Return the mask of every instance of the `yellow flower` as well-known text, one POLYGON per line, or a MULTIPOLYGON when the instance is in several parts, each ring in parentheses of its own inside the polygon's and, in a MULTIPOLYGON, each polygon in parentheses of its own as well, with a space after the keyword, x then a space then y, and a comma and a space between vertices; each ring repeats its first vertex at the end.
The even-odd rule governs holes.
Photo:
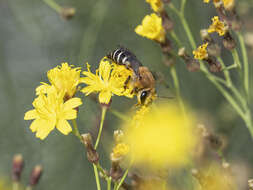
POLYGON ((140 126, 135 127, 134 123, 128 122, 123 125, 124 129, 126 129, 124 142, 130 145, 130 157, 134 159, 134 164, 139 165, 150 166, 152 170, 152 168, 161 168, 174 167, 179 167, 186 164, 189 160, 194 150, 196 142, 196 138, 193 131, 194 118, 189 115, 188 117, 184 117, 184 116, 176 105, 172 104, 165 104, 154 108, 150 108, 151 110, 142 117, 142 122, 138 124, 140 126))
POLYGON ((144 117, 150 110, 150 106, 141 106, 139 110, 138 109, 133 117, 132 122, 135 127, 138 127, 142 125, 143 123, 144 117))
POLYGON ((118 159, 126 155, 127 153, 128 155, 129 150, 129 146, 127 144, 123 143, 120 143, 116 145, 113 149, 112 156, 114 159, 118 159))
MULTIPOLYGON (((222 0, 213 0, 213 3, 216 8, 220 7, 222 4, 222 0)), ((208 3, 211 1, 209 0, 203 0, 204 3, 208 3)))
MULTIPOLYGON (((80 73, 81 71, 79 67, 75 68, 71 68, 74 66, 69 66, 68 63, 62 63, 61 66, 58 66, 48 71, 47 74, 49 80, 52 85, 56 88, 58 92, 63 91, 65 94, 65 99, 69 99, 69 98, 73 97, 76 92, 77 89, 77 85, 81 82, 80 73)), ((36 94, 45 93, 46 93, 48 89, 51 86, 45 83, 41 83, 43 84, 36 89, 36 94)))
POLYGON ((206 3, 209 3, 211 1, 209 0, 203 0, 205 4, 206 3))
POLYGON ((138 184, 137 189, 138 190, 168 190, 167 184, 166 180, 150 179, 146 180, 144 180, 139 183, 141 184, 138 184))
POLYGON ((225 8, 227 10, 232 10, 234 8, 235 2, 234 0, 222 0, 225 8))
POLYGON ((211 190, 233 190, 237 189, 234 180, 227 170, 218 166, 218 165, 213 164, 209 166, 202 169, 197 173, 196 177, 198 180, 200 184, 201 188, 198 189, 201 190, 199 189, 211 190))
POLYGON ((34 101, 33 104, 34 109, 29 111, 25 113, 24 120, 30 120, 34 119, 30 126, 31 131, 36 133, 36 137, 42 140, 46 138, 51 131, 56 127, 59 131, 65 135, 69 134, 73 130, 67 120, 71 120, 77 118, 77 111, 74 109, 82 104, 81 98, 72 98, 64 102, 63 98, 64 94, 63 92, 59 93, 53 85, 48 89, 46 94, 41 93, 34 101))
POLYGON ((158 43, 163 43, 165 40, 165 31, 162 25, 162 21, 161 17, 158 16, 154 13, 153 13, 150 15, 145 16, 142 22, 142 25, 140 25, 135 28, 135 32, 139 35, 147 38, 153 40, 160 42, 158 43))
POLYGON ((198 49, 193 51, 194 57, 196 59, 202 60, 208 57, 207 49, 208 43, 206 43, 202 45, 197 48, 198 49))
POLYGON ((208 30, 208 34, 209 33, 217 32, 220 36, 224 36, 226 33, 228 29, 224 22, 220 21, 218 16, 214 16, 212 19, 212 26, 211 24, 208 30))
POLYGON ((104 58, 100 61, 99 69, 96 70, 96 74, 91 73, 89 64, 87 64, 87 71, 82 72, 86 77, 83 78, 82 82, 88 85, 80 91, 86 95, 86 96, 94 92, 98 93, 99 91, 99 101, 100 103, 109 104, 111 98, 114 94, 120 96, 124 96, 132 98, 134 96, 131 93, 132 90, 129 88, 124 89, 125 83, 129 76, 132 76, 132 72, 124 67, 123 65, 111 64, 108 59, 104 58))
POLYGON ((161 12, 163 9, 163 4, 161 0, 146 0, 146 2, 150 4, 152 8, 155 12, 161 12))

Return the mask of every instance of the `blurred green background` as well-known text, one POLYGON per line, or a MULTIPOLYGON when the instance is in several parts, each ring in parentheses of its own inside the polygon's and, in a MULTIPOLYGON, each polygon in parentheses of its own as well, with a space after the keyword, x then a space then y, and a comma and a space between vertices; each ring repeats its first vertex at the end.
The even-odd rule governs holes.
MULTIPOLYGON (((142 62, 153 70, 162 72, 167 83, 172 83, 168 68, 162 64, 162 57, 159 46, 153 42, 136 35, 133 29, 140 23, 145 15, 151 13, 149 5, 142 0, 55 0, 62 6, 68 6, 76 8, 76 14, 73 19, 67 21, 63 19, 52 9, 41 0, 0 0, 0 108, 1 114, 0 131, 0 176, 10 176, 12 158, 14 154, 19 153, 23 154, 26 166, 22 180, 27 183, 31 169, 36 164, 42 164, 44 168, 44 173, 39 185, 36 189, 45 189, 49 190, 58 189, 64 190, 71 189, 95 189, 95 182, 93 171, 85 156, 85 150, 73 135, 64 136, 55 130, 43 141, 36 139, 34 134, 29 129, 30 121, 23 121, 24 113, 32 108, 32 102, 35 97, 35 88, 43 81, 47 82, 46 72, 62 62, 68 62, 74 65, 84 67, 84 63, 88 61, 94 70, 97 67, 100 59, 120 44, 125 46, 132 50, 142 62)), ((225 150, 225 155, 229 162, 241 162, 249 171, 249 176, 253 178, 253 172, 249 170, 253 167, 252 140, 243 122, 209 81, 200 73, 189 73, 182 62, 178 62, 177 67, 183 98, 198 114, 200 120, 219 134, 224 135, 227 139, 227 146, 225 150)), ((203 4, 201 0, 188 0, 186 11, 187 18, 196 40, 200 45, 199 30, 208 26, 212 16, 217 15, 212 5, 203 4)), ((78 123, 81 133, 94 132, 99 121, 100 108, 90 98, 85 98, 84 103, 79 112, 78 123)), ((108 154, 103 148, 110 145, 107 135, 111 136, 113 129, 118 128, 120 123, 119 119, 109 113, 106 118, 105 128, 100 149, 103 164, 109 167, 108 154)), ((253 32, 253 5, 252 0, 238 0, 238 8, 246 27, 246 32, 253 32)), ((134 104, 136 100, 114 97, 112 107, 118 111, 125 112, 134 104)), ((175 21, 175 30, 188 48, 188 42, 182 29, 181 24, 170 10, 169 14, 175 21)), ((223 50, 223 55, 227 63, 231 62, 232 56, 223 50)), ((171 95, 171 91, 158 86, 158 90, 165 95, 171 95)), ((253 59, 252 49, 249 48, 250 64, 253 59)), ((176 5, 179 1, 172 0, 176 5)), ((243 180, 247 183, 247 177, 243 180)))

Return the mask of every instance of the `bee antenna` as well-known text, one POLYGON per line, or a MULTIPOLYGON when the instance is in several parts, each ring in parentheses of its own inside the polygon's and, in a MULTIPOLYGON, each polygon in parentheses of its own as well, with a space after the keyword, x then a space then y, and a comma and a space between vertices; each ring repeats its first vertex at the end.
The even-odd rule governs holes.
POLYGON ((157 98, 170 99, 174 99, 176 97, 172 97, 160 96, 156 96, 157 98))

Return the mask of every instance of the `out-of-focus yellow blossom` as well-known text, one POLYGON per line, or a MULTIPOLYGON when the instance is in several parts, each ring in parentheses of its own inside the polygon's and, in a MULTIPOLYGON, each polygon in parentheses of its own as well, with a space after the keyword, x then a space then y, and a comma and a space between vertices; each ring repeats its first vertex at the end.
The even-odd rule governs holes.
POLYGON ((64 96, 64 92, 58 93, 57 89, 53 86, 49 87, 46 94, 41 93, 34 101, 33 104, 34 109, 29 111, 25 113, 24 120, 30 120, 34 119, 30 126, 31 131, 36 133, 36 137, 42 140, 46 138, 51 131, 56 127, 59 131, 65 135, 69 134, 73 130, 67 120, 71 120, 77 118, 77 111, 74 109, 82 104, 81 98, 72 98, 64 102, 63 98, 64 96))
POLYGON ((206 3, 209 3, 211 1, 209 0, 203 0, 205 4, 206 3))
POLYGON ((150 106, 141 106, 139 110, 138 109, 133 117, 132 122, 135 127, 137 127, 141 125, 142 125, 144 117, 150 110, 150 106))
POLYGON ((226 33, 228 29, 224 22, 220 21, 218 16, 214 16, 212 19, 212 25, 210 25, 208 29, 208 33, 211 33, 216 32, 220 35, 218 36, 224 36, 226 33))
POLYGON ((212 165, 203 169, 199 172, 197 173, 196 178, 198 179, 200 186, 197 190, 203 190, 201 189, 208 190, 234 190, 238 189, 236 187, 235 181, 233 178, 226 169, 220 167, 216 165, 212 165))
POLYGON ((127 144, 123 143, 120 143, 116 145, 113 149, 112 156, 114 159, 118 159, 126 155, 127 153, 128 155, 129 150, 129 146, 127 144))
POLYGON ((160 42, 158 43, 163 43, 165 40, 165 31, 162 24, 162 18, 158 16, 154 13, 153 13, 150 15, 145 16, 142 22, 142 25, 140 25, 135 28, 135 32, 139 35, 147 38, 153 40, 160 42))
POLYGON ((0 190, 12 190, 12 187, 11 186, 6 180, 2 179, 0 181, 0 190))
POLYGON ((90 66, 87 62, 87 70, 82 73, 87 77, 83 77, 82 82, 88 85, 82 89, 81 92, 83 92, 86 96, 93 92, 98 93, 99 91, 99 102, 105 104, 109 104, 111 98, 114 94, 120 96, 124 96, 132 98, 134 96, 131 93, 132 90, 129 88, 125 89, 124 87, 125 85, 125 81, 129 78, 127 77, 132 76, 132 72, 124 67, 123 65, 119 65, 111 63, 110 63, 108 59, 104 58, 100 61, 100 63, 99 67, 96 71, 96 74, 93 74, 90 70, 90 66))
MULTIPOLYGON (((213 0, 213 3, 215 7, 220 7, 222 4, 222 0, 213 0)), ((204 3, 208 3, 211 1, 209 0, 203 0, 204 3)))
MULTIPOLYGON (((73 97, 76 92, 77 88, 77 85, 81 82, 80 73, 81 71, 79 67, 75 68, 74 69, 72 65, 70 66, 67 64, 69 63, 62 63, 61 66, 58 66, 48 71, 47 74, 48 78, 50 82, 57 90, 59 92, 61 91, 65 93, 64 98, 67 99, 73 97)), ((36 89, 36 94, 45 93, 46 93, 48 89, 51 86, 45 83, 41 83, 43 84, 36 89)))
POLYGON ((146 0, 146 2, 150 4, 152 8, 155 12, 161 12, 163 9, 163 4, 161 0, 146 0))
POLYGON ((206 43, 202 45, 197 48, 198 49, 193 51, 194 57, 196 59, 202 60, 208 57, 208 54, 207 49, 208 43, 206 43))
POLYGON ((234 8, 235 2, 234 0, 222 0, 225 8, 227 10, 232 10, 234 8))
POLYGON ((169 190, 168 185, 167 187, 167 182, 164 180, 156 180, 152 179, 150 180, 146 180, 142 181, 139 185, 138 183, 137 190, 169 190))
POLYGON ((139 122, 137 127, 134 123, 128 122, 122 126, 126 129, 125 136, 125 142, 130 145, 130 157, 134 159, 134 163, 137 165, 146 165, 154 168, 179 167, 188 163, 193 152, 196 142, 196 137, 193 132, 194 118, 189 115, 186 117, 182 114, 177 105, 171 104, 166 104, 153 108, 147 113, 143 116, 141 124, 139 122))

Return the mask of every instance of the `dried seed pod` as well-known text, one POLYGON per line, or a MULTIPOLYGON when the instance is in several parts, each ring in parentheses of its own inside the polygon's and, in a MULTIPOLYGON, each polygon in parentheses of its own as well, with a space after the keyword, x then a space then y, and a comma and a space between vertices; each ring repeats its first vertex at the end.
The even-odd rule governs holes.
POLYGON ((225 48, 229 50, 233 50, 236 46, 236 42, 235 41, 229 32, 227 32, 224 36, 223 40, 223 44, 225 48))
POLYGON ((90 134, 88 133, 86 134, 82 134, 81 137, 82 135, 82 139, 87 151, 87 157, 88 161, 92 163, 97 164, 99 160, 99 156, 97 152, 94 148, 92 142, 92 138, 90 134))
POLYGON ((24 165, 24 161, 22 155, 20 154, 18 154, 13 157, 12 170, 12 180, 16 182, 20 181, 21 176, 23 169, 24 165))
POLYGON ((185 47, 181 48, 178 51, 178 56, 179 56, 185 61, 188 71, 193 72, 198 71, 200 68, 199 62, 195 59, 194 59, 188 55, 185 49, 185 47))
POLYGON ((172 30, 174 25, 173 21, 172 21, 165 10, 163 10, 160 14, 162 18, 163 27, 167 32, 168 30, 168 32, 172 30))
POLYGON ((33 186, 37 185, 41 177, 43 169, 42 170, 42 166, 38 165, 36 165, 33 169, 31 174, 30 179, 29 185, 32 186, 33 186))
POLYGON ((68 20, 72 19, 76 12, 76 9, 71 7, 65 7, 61 9, 61 14, 62 18, 65 18, 63 19, 68 20))

